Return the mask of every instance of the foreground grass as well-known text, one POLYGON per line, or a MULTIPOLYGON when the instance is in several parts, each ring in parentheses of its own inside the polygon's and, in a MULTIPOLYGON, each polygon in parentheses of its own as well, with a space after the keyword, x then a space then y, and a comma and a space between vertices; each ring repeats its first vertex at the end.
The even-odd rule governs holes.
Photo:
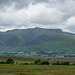
POLYGON ((15 65, 5 64, 1 64, 0 67, 0 75, 75 75, 75 66, 60 66, 46 65, 19 65, 13 64, 15 65))

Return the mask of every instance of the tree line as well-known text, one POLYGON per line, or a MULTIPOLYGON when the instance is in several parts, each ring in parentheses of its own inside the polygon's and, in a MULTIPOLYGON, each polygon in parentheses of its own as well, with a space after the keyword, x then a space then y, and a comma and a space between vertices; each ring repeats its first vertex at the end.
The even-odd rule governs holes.
MULTIPOLYGON (((44 60, 46 61, 39 59, 36 60, 32 63, 23 63, 23 65, 70 65, 70 62, 61 62, 59 61, 50 63, 48 60, 44 60)), ((5 61, 0 61, 0 64, 14 64, 15 62, 14 61, 13 59, 8 59, 5 61)), ((17 65, 19 63, 17 62, 16 62, 17 65)), ((75 63, 71 64, 74 65, 75 65, 75 63)))

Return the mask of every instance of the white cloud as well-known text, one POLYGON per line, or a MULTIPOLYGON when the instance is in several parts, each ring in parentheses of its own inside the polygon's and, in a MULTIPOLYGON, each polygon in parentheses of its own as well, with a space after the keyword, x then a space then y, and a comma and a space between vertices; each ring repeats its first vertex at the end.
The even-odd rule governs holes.
POLYGON ((63 20, 63 16, 64 14, 55 8, 49 8, 44 5, 45 4, 40 4, 40 3, 36 5, 31 6, 33 5, 31 5, 29 6, 28 11, 29 13, 30 11, 30 14, 31 22, 39 24, 47 24, 45 25, 50 24, 54 24, 59 23, 63 20))
POLYGON ((74 16, 70 18, 66 21, 66 25, 71 26, 72 25, 73 26, 74 25, 75 27, 75 16, 74 16))
POLYGON ((69 18, 68 17, 67 21, 64 22, 64 27, 62 24, 61 28, 65 31, 71 32, 75 33, 75 16, 73 16, 69 18))
POLYGON ((20 24, 20 28, 22 26, 26 27, 27 25, 27 27, 34 24, 37 25, 35 24, 39 25, 43 25, 41 26, 45 25, 49 25, 52 24, 50 25, 62 22, 63 18, 63 16, 64 14, 55 8, 51 8, 45 7, 47 6, 43 3, 41 3, 43 4, 39 3, 35 5, 30 4, 28 8, 23 8, 19 10, 14 9, 15 4, 14 4, 10 7, 6 8, 6 10, 1 12, 0 13, 0 26, 4 26, 9 27, 9 25, 12 29, 13 25, 15 27, 19 27, 20 24))
POLYGON ((6 8, 6 10, 2 12, 0 12, 0 25, 11 26, 15 25, 13 26, 15 26, 23 24, 23 22, 27 22, 28 15, 27 17, 26 9, 24 9, 18 10, 14 9, 14 5, 13 5, 10 7, 6 8))

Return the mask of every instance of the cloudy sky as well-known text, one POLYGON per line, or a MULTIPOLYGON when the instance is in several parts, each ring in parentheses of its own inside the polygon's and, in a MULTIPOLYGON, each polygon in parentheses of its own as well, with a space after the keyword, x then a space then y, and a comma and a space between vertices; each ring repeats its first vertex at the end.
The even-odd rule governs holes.
POLYGON ((0 31, 4 31, 19 28, 17 29, 31 28, 38 27, 47 28, 51 28, 49 29, 53 28, 55 29, 56 28, 60 28, 64 31, 74 32, 75 34, 75 0, 0 0, 0 31))

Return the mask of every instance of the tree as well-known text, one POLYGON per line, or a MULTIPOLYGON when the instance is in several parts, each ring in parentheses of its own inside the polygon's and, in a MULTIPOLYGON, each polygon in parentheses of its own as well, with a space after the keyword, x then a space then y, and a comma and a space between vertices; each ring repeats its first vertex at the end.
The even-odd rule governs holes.
POLYGON ((34 64, 40 65, 41 63, 41 59, 36 59, 38 60, 35 60, 34 64))
POLYGON ((14 63, 13 59, 7 59, 6 62, 8 64, 14 64, 14 63))
POLYGON ((70 63, 68 62, 64 62, 64 65, 70 65, 70 63))
POLYGON ((65 54, 64 57, 67 57, 65 54))

